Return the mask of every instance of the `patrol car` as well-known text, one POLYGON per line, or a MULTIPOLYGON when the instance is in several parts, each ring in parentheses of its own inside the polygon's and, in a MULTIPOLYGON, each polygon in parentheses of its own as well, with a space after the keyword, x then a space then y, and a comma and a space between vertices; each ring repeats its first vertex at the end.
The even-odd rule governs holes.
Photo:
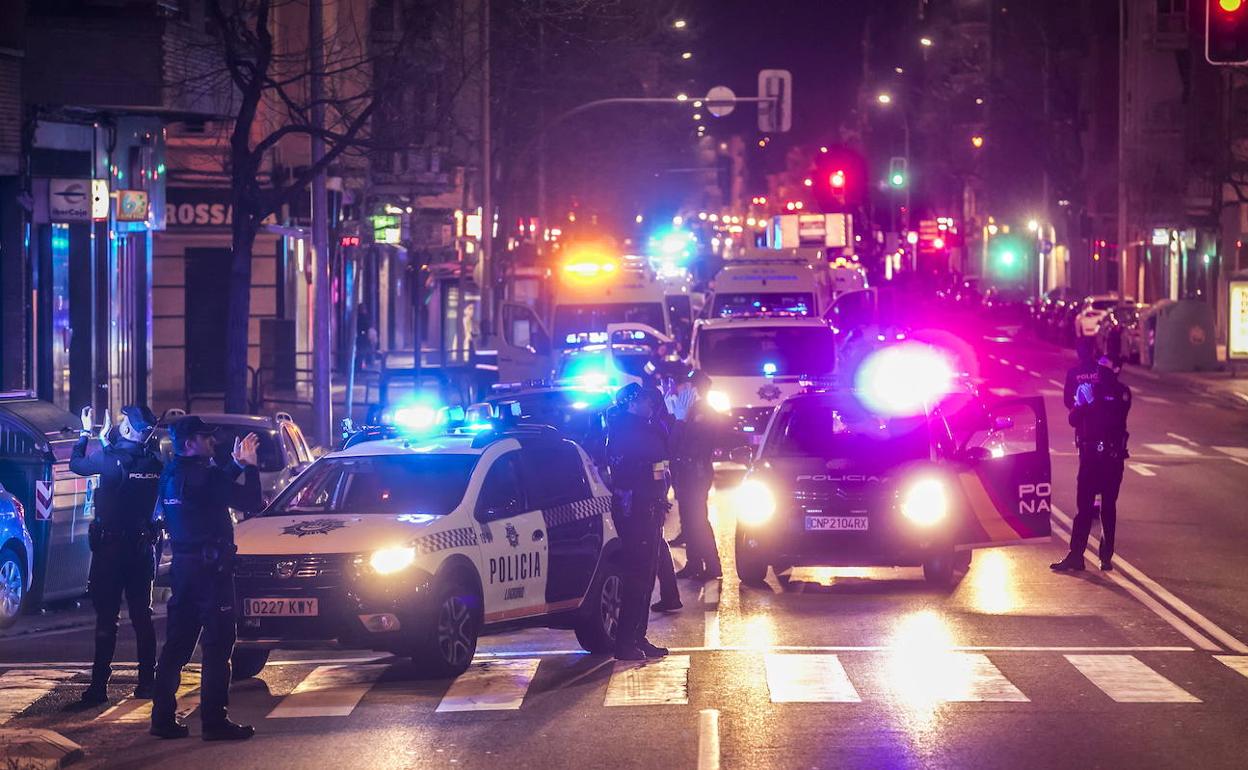
POLYGON ((906 389, 923 379, 923 368, 896 366, 917 380, 898 380, 895 371, 883 371, 892 381, 874 384, 857 378, 862 389, 813 387, 784 401, 772 420, 742 484, 731 495, 737 516, 736 565, 742 582, 761 583, 770 566, 784 583, 792 566, 922 566, 928 581, 945 585, 970 564, 971 548, 1050 540, 1050 461, 1043 399, 1035 398, 987 401, 972 389, 955 389, 940 398, 918 401, 914 410, 893 408, 906 389))
POLYGON ((320 458, 263 512, 236 527, 238 639, 235 655, 236 677, 252 676, 263 667, 271 649, 333 647, 382 650, 411 657, 423 673, 432 677, 458 676, 472 660, 480 633, 533 624, 573 630, 582 648, 599 654, 613 650, 620 603, 619 542, 610 518, 610 494, 586 453, 546 425, 482 432, 365 442, 320 458))

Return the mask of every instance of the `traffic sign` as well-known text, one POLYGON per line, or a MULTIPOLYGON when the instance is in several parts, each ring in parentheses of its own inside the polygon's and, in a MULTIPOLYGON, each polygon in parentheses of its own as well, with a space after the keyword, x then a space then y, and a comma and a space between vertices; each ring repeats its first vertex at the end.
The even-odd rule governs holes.
POLYGON ((759 72, 758 81, 758 95, 760 99, 758 111, 758 130, 765 133, 788 132, 792 127, 792 74, 788 70, 766 69, 759 72))
POLYGON ((709 90, 705 98, 708 112, 715 117, 725 117, 731 114, 735 108, 736 93, 730 88, 725 86, 715 86, 709 90))

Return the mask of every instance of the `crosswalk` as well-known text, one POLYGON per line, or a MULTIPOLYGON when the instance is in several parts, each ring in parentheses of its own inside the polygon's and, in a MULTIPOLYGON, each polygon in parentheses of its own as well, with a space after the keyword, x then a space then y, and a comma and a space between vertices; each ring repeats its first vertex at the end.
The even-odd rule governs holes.
MULTIPOLYGON (((1248 656, 1178 653, 1182 664, 1204 661, 1207 676, 1222 677, 1214 684, 1205 681, 1198 695, 1159 671, 1138 655, 1122 652, 1062 653, 1054 651, 1008 659, 1007 671, 1045 670, 1047 676, 1020 684, 1003 671, 999 653, 962 650, 915 651, 880 649, 871 651, 825 652, 756 651, 748 654, 754 659, 731 666, 734 686, 755 686, 758 695, 776 704, 953 703, 998 703, 1027 704, 1065 696, 1051 691, 1063 677, 1053 676, 1055 667, 1070 667, 1087 692, 1106 704, 1196 704, 1230 696, 1239 702, 1248 697, 1248 656)), ((408 678, 400 662, 330 663, 307 666, 293 689, 280 688, 286 695, 263 693, 262 713, 270 719, 342 719, 364 706, 375 687, 384 686, 387 700, 407 690, 438 701, 430 718, 453 713, 521 710, 534 698, 553 691, 541 681, 541 672, 550 669, 549 679, 560 679, 568 666, 589 668, 576 677, 602 689, 599 703, 608 708, 677 707, 712 699, 724 662, 702 654, 674 654, 657 661, 636 663, 588 659, 580 655, 478 659, 465 674, 444 687, 408 678)), ((28 667, 0 673, 0 726, 18 718, 61 686, 84 687, 87 671, 28 667)), ((144 723, 150 718, 150 702, 127 698, 101 711, 84 714, 85 720, 99 725, 144 723)), ((188 668, 179 695, 179 714, 187 716, 198 706, 199 672, 188 668)), ((242 688, 233 700, 243 704, 258 691, 242 688)))

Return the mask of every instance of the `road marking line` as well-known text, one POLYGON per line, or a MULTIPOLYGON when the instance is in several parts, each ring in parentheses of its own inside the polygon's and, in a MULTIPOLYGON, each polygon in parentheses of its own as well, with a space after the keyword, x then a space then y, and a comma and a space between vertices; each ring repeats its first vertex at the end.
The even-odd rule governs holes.
POLYGON ((1139 463, 1128 463, 1127 466, 1132 470, 1142 476, 1149 477, 1153 477, 1157 475, 1151 468, 1160 467, 1161 466, 1151 466, 1147 464, 1139 463))
POLYGON ((1003 388, 992 388, 988 391, 993 395, 1001 397, 1012 397, 1018 395, 1017 391, 1007 388, 1001 387, 1003 388))
POLYGON ((1222 663, 1232 669, 1248 678, 1248 657, 1236 655, 1235 656, 1227 655, 1215 655, 1214 657, 1222 663))
POLYGON ((1192 446, 1199 446, 1198 442, 1186 437, 1176 433, 1171 432, 1167 432, 1167 436, 1175 439, 1192 446))
POLYGON ((1214 450, 1232 457, 1244 459, 1248 459, 1248 448, 1237 446, 1212 446, 1214 450))
POLYGON ((1248 467, 1248 460, 1242 459, 1243 458, 1230 457, 1229 460, 1235 463, 1243 465, 1248 467))
POLYGON ((670 655, 652 662, 648 661, 632 662, 616 661, 612 675, 609 681, 604 706, 683 705, 688 704, 688 679, 690 655, 670 655))
POLYGON ((1044 376, 1040 372, 1033 370, 1028 370, 1028 374, 1034 377, 1038 378, 1042 378, 1044 376))
MULTIPOLYGON (((1248 654, 1248 646, 1217 625, 1148 576, 1119 554, 1114 556, 1114 566, 1134 579, 1164 602, 1179 612, 1225 646, 1231 651, 1248 654)), ((1052 514, 1069 527, 1073 527, 1073 520, 1054 505, 1052 514)), ((1089 541, 1089 552, 1094 548, 1099 548, 1099 539, 1090 536, 1089 541)), ((1062 532, 1063 537, 1069 542, 1069 536, 1062 532)), ((1203 646, 1198 641, 1197 646, 1203 646)), ((1117 576, 1116 572, 1110 576, 1117 576)))
POLYGON ((1059 388, 1064 388, 1065 384, 1062 382, 1051 378, 1047 381, 1051 384, 1059 388))
MULTIPOLYGON (((150 721, 152 714, 152 700, 137 700, 132 697, 127 697, 96 717, 93 721, 111 723, 141 723, 150 721)), ((197 670, 184 669, 176 695, 178 702, 177 717, 184 718, 193 712, 198 707, 200 700, 201 673, 197 670)))
POLYGON ((999 363, 1004 366, 1008 366, 1012 364, 1009 360, 1002 358, 998 358, 999 363))
POLYGON ((1049 389, 1040 389, 1039 391, 1040 395, 1047 397, 1060 397, 1064 394, 1060 391, 1055 389, 1049 389))
POLYGON ((538 668, 540 660, 535 658, 474 662, 465 673, 456 678, 437 707, 436 712, 452 712, 519 709, 538 668))
POLYGON ((698 759, 697 766, 698 770, 720 770, 719 711, 715 709, 704 709, 699 712, 699 726, 698 759))
POLYGON ((720 599, 720 595, 721 585, 719 580, 712 580, 703 587, 702 592, 702 600, 704 605, 714 606, 718 606, 720 599))
POLYGON ((1161 397, 1146 395, 1137 395, 1138 400, 1150 403, 1161 404, 1171 404, 1170 400, 1161 397))
POLYGON ((911 647, 893 654, 885 664, 889 672, 888 678, 897 697, 906 702, 1029 702, 1028 698, 982 653, 952 652, 946 650, 911 647))
POLYGON ((1201 701, 1131 655, 1068 655, 1064 657, 1091 682, 1114 701, 1122 703, 1200 703, 1201 701))
POLYGON ((1147 443, 1142 445, 1161 454, 1176 457, 1189 457, 1200 456, 1198 453, 1188 447, 1177 444, 1169 444, 1147 443))
POLYGON ((267 716, 271 718, 332 717, 349 716, 364 696, 390 664, 366 664, 357 666, 335 665, 319 666, 300 682, 290 695, 286 696, 267 716))
POLYGON ((79 671, 43 668, 7 671, 0 678, 0 726, 5 724, 53 690, 65 680, 74 676, 79 671))
POLYGON ((767 683, 772 703, 861 702, 860 697, 836 654, 801 654, 769 653, 764 656, 767 683))
POLYGON ((708 649, 718 649, 721 645, 720 620, 718 610, 713 611, 706 611, 704 614, 704 647, 708 649))
POLYGON ((1021 372, 1025 372, 1028 370, 1027 369, 1024 365, 1020 364, 1015 364, 1014 366, 1017 371, 1021 372))

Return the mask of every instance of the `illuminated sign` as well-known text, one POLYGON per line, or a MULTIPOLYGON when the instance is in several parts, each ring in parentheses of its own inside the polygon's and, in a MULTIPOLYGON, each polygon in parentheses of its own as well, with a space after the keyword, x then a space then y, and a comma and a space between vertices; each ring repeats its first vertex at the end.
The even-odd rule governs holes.
POLYGON ((107 180, 101 179, 93 179, 91 185, 92 194, 91 207, 91 216, 93 220, 107 220, 110 200, 110 193, 107 180))
POLYGON ((374 243, 397 245, 402 242, 402 232, 401 217, 397 215, 375 215, 371 217, 374 234, 374 243))
POLYGON ((48 185, 48 210, 50 220, 56 222, 90 221, 92 213, 92 179, 50 179, 48 185))
POLYGON ((1232 360, 1248 360, 1248 278, 1229 281, 1228 358, 1232 360))
POLYGON ((149 208, 149 201, 148 192, 141 190, 118 190, 117 195, 116 221, 147 221, 149 208))

